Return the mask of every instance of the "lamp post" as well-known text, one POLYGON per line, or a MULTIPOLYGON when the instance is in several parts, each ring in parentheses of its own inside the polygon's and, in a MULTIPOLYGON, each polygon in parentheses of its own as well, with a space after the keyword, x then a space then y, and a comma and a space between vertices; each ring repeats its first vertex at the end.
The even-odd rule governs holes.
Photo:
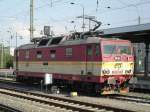
POLYGON ((16 37, 15 35, 16 39, 16 49, 18 45, 18 39, 16 38, 20 37, 21 40, 22 38, 22 36, 19 36, 17 32, 16 33, 16 37))
POLYGON ((0 40, 2 40, 1 47, 1 68, 3 68, 3 58, 4 60, 3 55, 3 48, 4 50, 3 45, 3 38, 0 40))
POLYGON ((133 7, 137 10, 136 11, 138 17, 137 20, 138 20, 138 24, 141 24, 141 19, 139 11, 139 8, 135 5, 134 4, 130 4, 129 6, 133 7))
POLYGON ((16 49, 17 47, 17 37, 18 35, 16 31, 16 33, 16 49))
POLYGON ((9 51, 11 49, 12 45, 13 34, 11 33, 12 32, 8 30, 7 32, 10 33, 9 42, 9 51))
MULTIPOLYGON (((0 56, 1 60, 0 58, 1 62, 0 64, 2 65, 0 67, 3 68, 3 38, 0 39, 1 41, 1 58, 0 56)), ((1 34, 1 30, 0 32, 1 34)))
POLYGON ((34 37, 34 0, 30 0, 30 42, 34 37))
POLYGON ((133 5, 131 6, 135 7, 137 13, 138 19, 137 17, 138 21, 138 24, 141 24, 141 17, 140 16, 138 7, 135 5, 133 5))
POLYGON ((79 5, 82 9, 82 16, 78 16, 77 18, 83 18, 82 25, 83 31, 84 33, 85 24, 85 20, 84 22, 85 16, 85 11, 83 10, 85 10, 83 5, 81 4, 77 4, 73 2, 72 2, 69 4, 75 5, 79 5))
MULTIPOLYGON (((137 10, 136 11, 138 17, 137 20, 138 20, 138 24, 141 24, 141 19, 139 11, 139 9, 136 5, 132 4, 126 6, 133 7, 137 10)), ((105 7, 109 9, 112 7, 108 6, 109 7, 105 7)), ((121 3, 122 3, 122 2, 121 1, 121 3)), ((124 3, 123 2, 123 4, 124 4, 124 3)))

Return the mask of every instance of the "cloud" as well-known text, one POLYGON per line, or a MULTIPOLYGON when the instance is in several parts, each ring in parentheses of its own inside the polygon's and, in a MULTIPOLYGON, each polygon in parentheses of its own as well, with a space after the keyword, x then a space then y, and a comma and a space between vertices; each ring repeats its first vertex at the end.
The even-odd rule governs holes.
MULTIPOLYGON (((18 35, 23 37, 30 38, 30 31, 29 30, 30 26, 31 25, 20 22, 16 21, 18 22, 14 22, 12 25, 13 29, 12 27, 13 31, 13 32, 17 32, 18 35)), ((41 27, 37 26, 39 27, 35 27, 34 35, 35 37, 39 37, 40 35, 40 31, 41 27)))
POLYGON ((10 30, 14 33, 16 33, 20 36, 27 37, 29 37, 29 31, 27 30, 28 26, 28 25, 21 22, 15 21, 17 22, 12 23, 12 26, 10 30))

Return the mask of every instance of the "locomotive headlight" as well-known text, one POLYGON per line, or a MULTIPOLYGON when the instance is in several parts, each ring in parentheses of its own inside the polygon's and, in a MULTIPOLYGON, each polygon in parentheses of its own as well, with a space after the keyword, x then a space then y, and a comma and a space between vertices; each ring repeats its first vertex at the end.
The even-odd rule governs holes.
POLYGON ((120 56, 116 56, 115 58, 114 56, 115 61, 120 61, 121 59, 121 57, 120 56))
POLYGON ((132 63, 130 63, 130 67, 133 68, 134 66, 134 64, 132 63))
POLYGON ((106 74, 110 74, 110 70, 109 69, 105 69, 101 71, 103 72, 101 73, 106 74))
POLYGON ((129 73, 133 72, 131 71, 133 70, 129 70, 129 73))
POLYGON ((130 74, 132 71, 133 70, 125 70, 125 74, 130 74))

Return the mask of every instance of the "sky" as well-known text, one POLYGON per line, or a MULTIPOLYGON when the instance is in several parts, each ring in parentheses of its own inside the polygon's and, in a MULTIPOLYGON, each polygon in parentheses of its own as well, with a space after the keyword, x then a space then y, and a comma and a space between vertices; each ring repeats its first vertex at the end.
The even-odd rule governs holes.
MULTIPOLYGON (((77 16, 81 16, 83 13, 83 7, 84 9, 84 14, 90 16, 95 16, 96 20, 101 21, 102 23, 101 27, 98 29, 104 29, 118 27, 131 25, 135 25, 139 24, 138 18, 140 17, 140 24, 149 23, 150 21, 150 0, 34 0, 34 36, 37 37, 41 36, 43 29, 44 26, 51 26, 51 28, 55 35, 59 35, 68 33, 75 30, 78 31, 82 31, 82 18, 77 18, 77 16), (71 4, 72 1, 75 4, 71 4)), ((4 43, 6 47, 7 46, 16 47, 16 33, 17 35, 17 46, 27 43, 29 43, 30 40, 29 35, 30 13, 30 0, 0 0, 0 43, 4 43), (12 39, 9 37, 13 37, 12 39)), ((88 20, 85 20, 85 30, 88 30, 89 22, 88 20)), ((91 27, 93 27, 95 23, 91 23, 91 27)))

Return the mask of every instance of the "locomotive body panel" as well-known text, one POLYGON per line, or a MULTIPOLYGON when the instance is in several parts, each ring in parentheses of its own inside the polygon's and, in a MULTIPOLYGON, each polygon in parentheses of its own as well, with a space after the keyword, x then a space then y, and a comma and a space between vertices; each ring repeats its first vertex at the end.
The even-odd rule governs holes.
POLYGON ((86 66, 91 66, 92 64, 93 70, 93 74, 91 75, 96 75, 100 76, 101 70, 101 62, 81 62, 77 61, 79 62, 73 61, 58 61, 60 62, 55 61, 51 62, 52 61, 46 62, 41 61, 29 62, 24 61, 26 62, 21 61, 23 62, 19 62, 19 71, 25 71, 34 72, 49 73, 64 74, 81 75, 88 75, 84 72, 86 71, 86 66), (47 63, 47 65, 42 65, 45 63, 47 63))

